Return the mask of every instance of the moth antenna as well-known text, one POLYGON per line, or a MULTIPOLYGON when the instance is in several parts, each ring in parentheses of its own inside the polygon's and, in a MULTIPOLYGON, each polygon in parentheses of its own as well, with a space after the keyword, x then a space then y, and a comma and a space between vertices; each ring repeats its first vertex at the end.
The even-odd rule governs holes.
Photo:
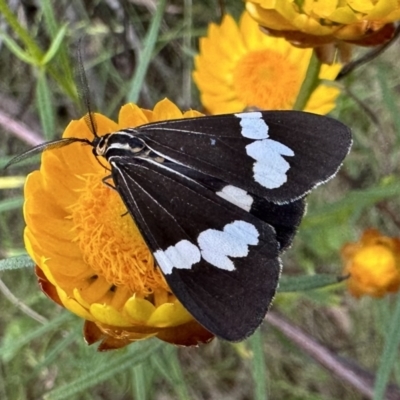
POLYGON ((89 96, 89 87, 87 78, 84 67, 81 49, 81 45, 82 41, 80 39, 78 46, 77 54, 78 62, 78 69, 81 86, 78 90, 79 96, 83 102, 87 111, 87 113, 84 118, 87 125, 95 137, 98 137, 97 132, 97 126, 91 104, 89 96))
POLYGON ((80 142, 85 143, 91 145, 90 141, 86 139, 74 138, 62 138, 64 139, 59 139, 43 143, 32 148, 18 155, 10 160, 4 167, 5 169, 12 165, 16 164, 24 160, 33 156, 41 153, 48 150, 60 148, 66 146, 75 142, 80 142))

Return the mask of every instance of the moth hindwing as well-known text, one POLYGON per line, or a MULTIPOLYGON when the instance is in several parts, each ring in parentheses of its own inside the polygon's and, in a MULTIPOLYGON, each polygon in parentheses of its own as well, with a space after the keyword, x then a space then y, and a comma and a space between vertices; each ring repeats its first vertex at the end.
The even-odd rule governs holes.
POLYGON ((279 256, 290 244, 304 212, 304 197, 310 190, 334 176, 351 147, 351 133, 346 126, 331 118, 295 111, 253 112, 163 121, 123 130, 92 140, 95 154, 105 157, 110 164, 115 187, 142 234, 172 291, 198 322, 215 335, 230 341, 239 341, 250 335, 261 323, 275 294, 281 269, 279 256))

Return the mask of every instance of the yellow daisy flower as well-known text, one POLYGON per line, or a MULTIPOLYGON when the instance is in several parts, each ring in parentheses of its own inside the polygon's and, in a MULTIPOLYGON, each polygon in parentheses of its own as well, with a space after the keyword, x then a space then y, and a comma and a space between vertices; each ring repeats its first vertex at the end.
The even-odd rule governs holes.
POLYGON ((318 46, 339 40, 361 45, 375 45, 383 43, 390 39, 394 32, 393 22, 400 19, 400 1, 386 0, 349 0, 345 1, 319 0, 307 0, 300 2, 289 0, 271 1, 263 0, 246 1, 246 9, 257 22, 268 30, 269 34, 280 37, 284 37, 296 45, 304 47, 318 46))
MULTIPOLYGON (((261 32, 257 23, 246 12, 242 15, 239 26, 229 14, 225 16, 220 26, 213 24, 209 25, 208 36, 200 39, 200 53, 195 59, 195 69, 193 77, 199 89, 202 103, 209 113, 216 114, 239 112, 250 107, 255 107, 261 109, 292 109, 304 80, 312 54, 312 49, 297 49, 284 40, 270 37, 261 32)), ((338 88, 325 85, 320 86, 313 92, 304 110, 320 114, 326 114, 334 108, 336 99, 340 93, 338 88)), ((321 65, 320 79, 334 80, 341 68, 340 64, 329 65, 321 65)))
POLYGON ((398 291, 400 287, 400 239, 383 236, 375 229, 366 230, 358 243, 350 243, 345 245, 342 249, 342 256, 345 262, 344 273, 350 275, 347 282, 350 293, 357 298, 366 295, 374 297, 381 297, 388 293, 398 291))
MULTIPOLYGON (((88 344, 102 340, 98 350, 106 350, 121 347, 134 341, 154 336, 171 343, 186 345, 194 345, 211 340, 212 335, 196 322, 171 292, 133 220, 128 214, 118 193, 102 182, 111 173, 93 156, 91 147, 77 143, 43 153, 40 170, 30 174, 26 180, 24 212, 26 227, 24 237, 27 250, 37 265, 37 273, 41 289, 56 302, 86 320, 84 332, 88 344)), ((131 103, 121 107, 118 124, 101 115, 95 114, 98 135, 161 120, 195 117, 202 114, 192 111, 182 113, 171 101, 165 100, 158 103, 153 110, 144 110, 131 103)), ((70 122, 62 137, 94 138, 84 119, 70 122)))

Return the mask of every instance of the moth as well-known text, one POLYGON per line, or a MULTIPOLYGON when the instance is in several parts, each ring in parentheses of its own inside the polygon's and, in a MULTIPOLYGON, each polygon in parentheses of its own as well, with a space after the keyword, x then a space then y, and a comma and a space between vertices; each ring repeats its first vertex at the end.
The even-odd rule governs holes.
POLYGON ((49 148, 83 142, 92 146, 94 156, 105 158, 110 165, 113 184, 151 251, 172 292, 200 324, 217 336, 228 341, 240 341, 251 335, 263 320, 276 292, 281 271, 280 255, 291 243, 305 211, 305 196, 315 187, 327 181, 337 173, 352 144, 350 128, 331 118, 298 111, 254 111, 232 114, 162 121, 122 130, 99 137, 95 131, 93 140, 73 138, 57 140, 37 147, 11 161, 15 163, 26 156, 49 148))

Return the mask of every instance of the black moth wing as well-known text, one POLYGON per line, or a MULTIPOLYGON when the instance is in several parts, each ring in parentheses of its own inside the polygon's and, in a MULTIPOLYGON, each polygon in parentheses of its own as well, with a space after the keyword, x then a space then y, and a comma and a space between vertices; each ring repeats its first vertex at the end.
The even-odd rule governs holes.
POLYGON ((208 330, 217 336, 229 341, 239 341, 250 335, 261 323, 275 294, 280 272, 279 248, 274 229, 268 224, 238 207, 217 196, 214 192, 192 179, 164 165, 148 159, 130 159, 113 157, 110 159, 115 186, 152 252, 172 291, 193 316, 208 330), (173 268, 168 271, 168 261, 156 254, 167 254, 169 248, 178 248, 177 244, 186 241, 196 245, 201 233, 208 232, 221 234, 227 226, 238 221, 251 225, 259 234, 257 244, 248 245, 248 255, 240 257, 233 256, 228 258, 234 263, 234 270, 222 269, 205 260, 202 253, 201 259, 186 268, 173 268))
POLYGON ((164 121, 143 125, 131 132, 139 137, 156 153, 170 160, 232 184, 275 203, 286 203, 301 198, 313 188, 334 176, 350 149, 352 141, 349 127, 331 118, 309 113, 293 111, 258 111, 253 112, 164 121))
MULTIPOLYGON (((306 204, 304 197, 289 203, 277 204, 255 195, 247 193, 253 200, 251 207, 248 211, 256 217, 272 226, 276 233, 276 237, 280 247, 280 252, 285 251, 291 244, 305 212, 306 204)), ((217 194, 222 192, 227 188, 232 188, 232 185, 215 178, 206 175, 182 165, 166 161, 166 165, 171 169, 192 179, 203 186, 210 189, 217 194)), ((226 200, 230 200, 225 197, 226 200)))
POLYGON ((278 204, 266 201, 265 199, 253 195, 254 203, 251 213, 253 215, 272 226, 276 233, 276 238, 279 244, 281 253, 285 251, 291 244, 297 231, 298 227, 300 224, 306 208, 306 203, 304 198, 296 200, 290 203, 278 204))

